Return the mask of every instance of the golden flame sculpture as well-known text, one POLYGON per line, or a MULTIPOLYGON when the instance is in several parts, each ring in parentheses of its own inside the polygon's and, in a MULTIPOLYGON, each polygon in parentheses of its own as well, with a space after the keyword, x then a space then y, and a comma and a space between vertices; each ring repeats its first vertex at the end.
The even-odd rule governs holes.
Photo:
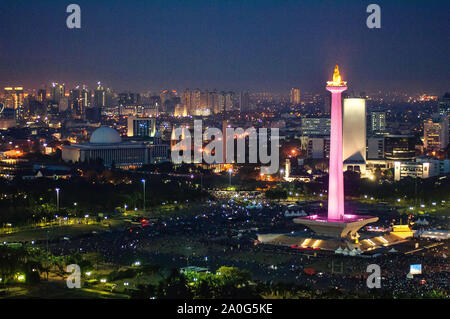
POLYGON ((333 77, 333 81, 327 81, 327 86, 333 86, 337 87, 342 86, 346 86, 347 82, 343 81, 342 80, 340 74, 338 65, 336 65, 334 70, 333 77))

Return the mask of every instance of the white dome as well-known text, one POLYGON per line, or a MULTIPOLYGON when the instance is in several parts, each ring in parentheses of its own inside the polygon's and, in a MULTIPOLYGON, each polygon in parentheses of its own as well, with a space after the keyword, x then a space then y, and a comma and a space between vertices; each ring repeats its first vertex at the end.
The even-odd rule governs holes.
POLYGON ((106 126, 102 126, 94 131, 91 136, 90 139, 90 143, 97 144, 105 144, 120 143, 122 140, 120 136, 119 132, 112 128, 106 126))

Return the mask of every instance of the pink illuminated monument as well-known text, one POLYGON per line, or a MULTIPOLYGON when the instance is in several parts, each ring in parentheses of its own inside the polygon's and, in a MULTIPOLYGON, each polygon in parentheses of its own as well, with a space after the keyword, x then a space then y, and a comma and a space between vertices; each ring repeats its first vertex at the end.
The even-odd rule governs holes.
POLYGON ((358 239, 357 231, 362 227, 369 223, 376 222, 378 217, 354 215, 344 213, 344 193, 343 170, 343 144, 342 121, 342 110, 341 95, 347 88, 347 82, 341 80, 338 66, 336 65, 333 76, 333 80, 327 82, 326 89, 331 92, 332 97, 331 102, 331 119, 330 142, 329 177, 328 202, 328 212, 327 216, 320 216, 316 215, 304 217, 295 218, 293 222, 307 226, 320 235, 336 237, 358 239))
POLYGON ((326 89, 331 92, 331 122, 330 139, 329 174, 328 207, 328 219, 339 221, 343 221, 344 217, 344 196, 343 173, 343 151, 342 128, 342 112, 341 93, 347 89, 346 82, 342 81, 339 71, 338 65, 336 65, 333 76, 333 81, 328 81, 326 89))

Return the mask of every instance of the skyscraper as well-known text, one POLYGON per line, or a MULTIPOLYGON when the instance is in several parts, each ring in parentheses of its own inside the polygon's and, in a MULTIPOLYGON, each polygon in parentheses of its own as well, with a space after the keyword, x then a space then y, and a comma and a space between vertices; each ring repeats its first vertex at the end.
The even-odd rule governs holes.
POLYGON ((448 146, 449 140, 449 129, 448 116, 438 114, 434 114, 431 118, 424 121, 424 149, 428 151, 437 151, 444 150, 448 146))
POLYGON ((300 104, 300 89, 298 88, 292 88, 290 92, 290 103, 296 105, 300 104))
POLYGON ((250 110, 249 93, 248 91, 244 92, 241 92, 239 97, 240 97, 239 105, 241 113, 242 112, 246 112, 250 110))
POLYGON ((4 107, 10 109, 14 109, 16 110, 23 106, 24 98, 24 94, 23 87, 5 87, 4 90, 4 107))
POLYGON ((386 112, 376 111, 372 112, 371 113, 371 130, 372 134, 377 134, 384 133, 386 130, 386 112))
POLYGON ((94 94, 94 107, 102 107, 106 106, 106 93, 104 87, 102 87, 100 82, 98 82, 98 86, 95 91, 94 94))
POLYGON ((59 103, 61 98, 65 96, 65 88, 64 84, 52 83, 52 85, 50 89, 50 100, 55 101, 53 102, 59 103))

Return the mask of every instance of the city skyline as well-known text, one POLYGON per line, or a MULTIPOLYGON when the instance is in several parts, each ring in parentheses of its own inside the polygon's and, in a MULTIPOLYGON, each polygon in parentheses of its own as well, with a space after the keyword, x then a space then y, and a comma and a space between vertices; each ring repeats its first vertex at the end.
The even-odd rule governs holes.
POLYGON ((356 91, 390 91, 421 92, 441 94, 449 88, 449 59, 443 44, 448 32, 445 7, 450 5, 441 1, 431 1, 426 4, 378 1, 382 11, 382 29, 368 29, 365 22, 367 3, 343 4, 327 1, 321 3, 288 1, 281 3, 270 1, 252 1, 244 3, 226 2, 210 4, 201 1, 185 4, 177 1, 127 4, 79 1, 82 14, 82 27, 78 30, 70 30, 65 25, 65 4, 54 1, 36 4, 30 3, 25 7, 8 0, 0 16, 2 23, 0 34, 1 43, 7 48, 1 52, 0 86, 16 85, 38 88, 44 83, 65 82, 69 88, 85 82, 93 85, 99 81, 120 91, 133 89, 142 92, 167 88, 216 88, 220 89, 283 92, 295 86, 306 91, 320 92, 329 69, 337 63, 345 70, 343 76, 355 79, 352 88, 356 91), (333 55, 328 51, 329 47, 333 48, 333 55))

